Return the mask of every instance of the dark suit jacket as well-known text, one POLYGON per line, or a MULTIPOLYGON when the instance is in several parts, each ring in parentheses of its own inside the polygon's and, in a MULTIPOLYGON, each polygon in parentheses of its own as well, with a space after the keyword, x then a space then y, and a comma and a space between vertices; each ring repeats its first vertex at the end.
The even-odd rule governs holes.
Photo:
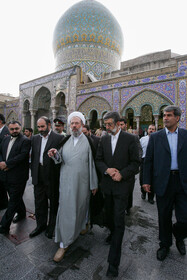
POLYGON ((5 136, 10 134, 7 126, 4 126, 0 134, 0 145, 5 136))
MULTIPOLYGON (((159 196, 163 196, 166 190, 168 183, 170 174, 171 160, 171 154, 169 145, 165 129, 163 129, 155 133, 151 134, 148 145, 144 162, 144 169, 143 184, 149 184, 153 186, 155 193, 159 196)), ((187 162, 187 130, 179 128, 178 131, 178 145, 177 149, 178 163, 180 179, 183 189, 187 195, 187 166, 186 168, 187 162)))
POLYGON ((5 161, 7 166, 10 169, 7 171, 3 171, 3 169, 0 173, 1 178, 7 183, 14 184, 19 184, 23 183, 27 181, 29 177, 29 153, 31 145, 31 141, 28 138, 21 134, 20 133, 12 147, 7 160, 6 159, 6 155, 9 142, 11 138, 11 136, 4 137, 1 144, 0 151, 0 161, 5 161))
MULTIPOLYGON (((63 136, 52 131, 51 130, 43 155, 43 164, 46 176, 45 178, 46 180, 46 185, 49 185, 50 173, 51 169, 54 164, 53 160, 50 158, 49 157, 47 153, 49 149, 54 148, 58 148, 59 144, 62 140, 65 137, 63 136)), ((38 134, 36 135, 34 135, 32 139, 32 145, 31 164, 31 172, 33 186, 38 184, 38 174, 40 155, 41 143, 42 139, 40 135, 38 134)))
POLYGON ((96 165, 100 172, 102 176, 101 184, 101 188, 104 193, 108 194, 112 193, 117 194, 124 194, 131 190, 132 184, 133 179, 134 181, 134 175, 139 172, 139 167, 140 163, 138 147, 136 140, 134 136, 128 133, 121 131, 117 142, 115 150, 114 155, 112 155, 111 141, 111 136, 107 135, 101 137, 100 144, 99 142, 96 158, 96 165), (119 170, 123 178, 120 182, 116 182, 112 180, 112 179, 109 175, 105 175, 106 168, 115 168, 119 170))

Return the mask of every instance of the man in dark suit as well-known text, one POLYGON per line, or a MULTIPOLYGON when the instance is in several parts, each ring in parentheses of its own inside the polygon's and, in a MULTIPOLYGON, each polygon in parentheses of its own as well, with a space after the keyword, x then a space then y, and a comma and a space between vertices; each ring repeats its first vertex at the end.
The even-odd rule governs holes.
POLYGON ((157 259, 161 261, 165 259, 168 254, 170 246, 172 245, 172 232, 176 239, 176 246, 181 255, 186 255, 184 240, 187 236, 187 174, 186 170, 187 156, 187 130, 177 127, 181 114, 180 108, 174 105, 169 105, 164 110, 163 117, 163 121, 165 128, 155 133, 151 134, 148 145, 144 162, 143 187, 145 191, 150 192, 151 185, 153 186, 156 197, 158 211, 159 225, 159 231, 160 247, 157 251, 157 259), (176 223, 172 225, 172 215, 173 209, 175 209, 176 223))
POLYGON ((17 121, 11 121, 8 126, 10 132, 10 136, 5 137, 1 143, 0 152, 0 175, 6 187, 9 197, 8 207, 6 211, 1 220, 0 233, 9 233, 10 225, 12 221, 17 222, 26 217, 26 209, 22 197, 25 189, 26 183, 29 177, 29 153, 31 145, 30 140, 21 134, 21 124, 17 121), (14 218, 15 213, 18 215, 14 218))
POLYGON ((89 125, 85 124, 82 129, 82 132, 87 136, 91 138, 94 146, 95 150, 97 150, 98 145, 100 138, 100 137, 93 135, 91 132, 89 125))
POLYGON ((37 226, 29 235, 31 238, 38 235, 46 229, 45 235, 49 238, 52 238, 56 220, 56 216, 58 208, 59 178, 59 167, 55 165, 53 161, 48 157, 47 152, 52 148, 58 148, 59 144, 65 136, 60 135, 56 133, 51 130, 51 122, 47 117, 43 116, 37 120, 37 126, 39 134, 33 136, 32 141, 31 168, 32 182, 34 186, 35 208, 35 213, 37 226), (48 220, 48 198, 50 202, 49 221, 48 220))
MULTIPOLYGON (((8 205, 8 198, 6 189, 3 182, 0 177, 0 210, 6 209, 8 205)), ((4 115, 0 114, 0 146, 1 144, 1 143, 5 136, 6 136, 10 134, 8 128, 5 124, 5 119, 4 115)))
POLYGON ((107 224, 111 234, 108 236, 107 241, 111 241, 110 249, 108 258, 109 266, 107 272, 107 276, 111 276, 116 277, 118 274, 118 267, 120 262, 121 252, 121 247, 125 226, 125 210, 127 207, 128 201, 128 197, 131 192, 131 188, 134 180, 134 175, 138 173, 140 164, 138 146, 135 137, 125 132, 121 131, 120 126, 120 115, 116 112, 107 112, 104 117, 104 122, 108 134, 102 137, 98 146, 96 158, 96 165, 102 175, 101 184, 101 188, 104 194, 105 200, 105 207, 107 224))

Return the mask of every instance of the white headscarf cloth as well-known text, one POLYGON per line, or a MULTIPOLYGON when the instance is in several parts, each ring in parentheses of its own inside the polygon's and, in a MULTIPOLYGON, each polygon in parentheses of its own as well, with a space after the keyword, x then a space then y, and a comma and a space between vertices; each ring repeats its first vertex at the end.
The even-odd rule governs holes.
POLYGON ((71 119, 74 117, 79 117, 82 121, 85 126, 85 117, 84 116, 81 112, 75 111, 71 113, 68 117, 68 123, 70 126, 71 119))

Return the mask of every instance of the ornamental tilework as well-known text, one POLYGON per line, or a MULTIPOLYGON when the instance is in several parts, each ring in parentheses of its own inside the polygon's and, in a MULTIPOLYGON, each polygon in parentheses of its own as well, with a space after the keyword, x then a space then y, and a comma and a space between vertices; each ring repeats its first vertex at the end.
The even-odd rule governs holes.
MULTIPOLYGON (((162 94, 170 100, 171 100, 172 103, 175 103, 176 86, 176 82, 174 82, 170 81, 170 82, 157 83, 155 84, 147 85, 136 87, 129 88, 125 88, 121 90, 121 105, 124 106, 128 101, 130 99, 135 95, 139 93, 145 89, 149 89, 157 92, 162 94)), ((143 96, 142 97, 143 99, 143 96)))
POLYGON ((135 96, 131 101, 126 103, 122 111, 122 115, 125 115, 126 110, 130 108, 132 108, 134 111, 134 115, 136 116, 140 116, 141 114, 141 108, 145 105, 149 105, 152 107, 152 111, 154 115, 159 115, 160 113, 160 108, 165 105, 169 105, 172 103, 170 103, 163 97, 153 92, 147 91, 143 92, 139 93, 141 94, 135 96))
POLYGON ((181 108, 182 112, 181 118, 180 121, 180 127, 185 128, 186 128, 186 107, 187 103, 186 96, 187 93, 186 80, 181 80, 179 83, 179 107, 181 108))
POLYGON ((98 119, 101 119, 104 111, 109 111, 111 110, 111 106, 102 98, 94 96, 95 97, 91 97, 87 99, 86 100, 86 101, 82 103, 78 109, 78 110, 82 112, 86 118, 87 120, 88 118, 89 120, 91 111, 96 110, 98 115, 98 119))
POLYGON ((119 112, 119 100, 120 102, 119 91, 117 90, 116 89, 113 93, 113 111, 115 111, 119 112))
MULTIPOLYGON (((106 92, 94 93, 94 96, 99 97, 101 97, 107 100, 110 105, 112 104, 112 91, 104 91, 106 92)), ((81 95, 77 96, 77 108, 88 98, 91 96, 89 95, 81 95)))
POLYGON ((109 10, 100 3, 94 0, 84 0, 86 1, 81 1, 74 5, 63 14, 55 27, 53 39, 53 49, 55 60, 56 70, 64 69, 68 64, 70 65, 74 64, 82 66, 83 71, 91 73, 99 79, 104 72, 108 72, 119 69, 121 56, 123 48, 123 35, 119 24, 109 10))

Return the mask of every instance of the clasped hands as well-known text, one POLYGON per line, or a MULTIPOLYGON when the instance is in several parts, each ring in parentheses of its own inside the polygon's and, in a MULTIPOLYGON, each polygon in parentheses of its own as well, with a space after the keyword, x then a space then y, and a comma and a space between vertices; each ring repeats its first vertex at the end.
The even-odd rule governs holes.
POLYGON ((0 169, 6 171, 8 170, 8 168, 5 162, 3 161, 1 162, 0 163, 0 169))
POLYGON ((106 171, 107 174, 111 177, 113 181, 117 181, 118 182, 122 180, 122 176, 119 171, 120 170, 118 170, 115 168, 108 168, 106 171))

